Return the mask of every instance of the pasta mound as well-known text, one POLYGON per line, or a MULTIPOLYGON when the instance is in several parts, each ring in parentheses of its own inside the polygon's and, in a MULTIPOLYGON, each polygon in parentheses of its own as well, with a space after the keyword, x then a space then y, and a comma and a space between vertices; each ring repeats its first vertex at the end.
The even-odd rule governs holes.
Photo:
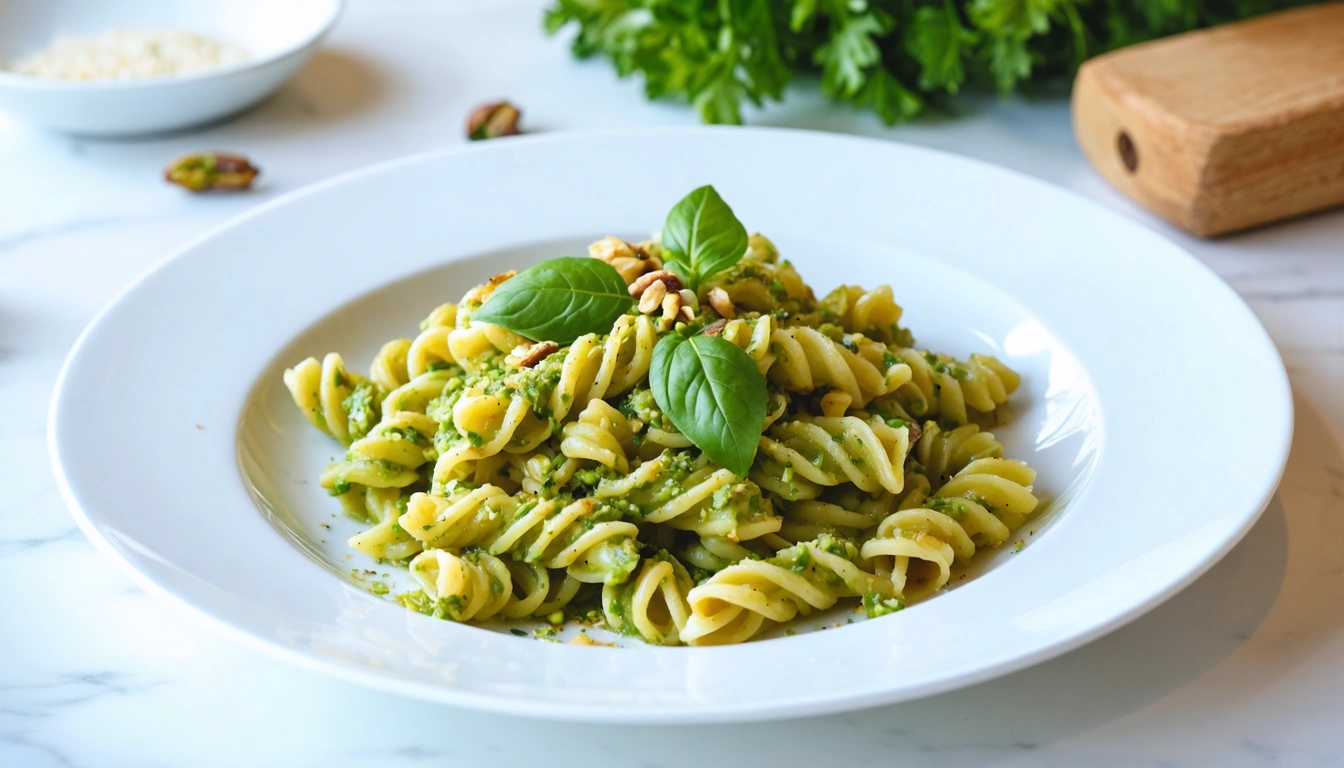
MULTIPOLYGON (((573 617, 658 644, 710 645, 745 641, 782 622, 851 599, 874 618, 936 593, 977 549, 1001 546, 1037 508, 1033 469, 1008 458, 989 428, 1007 418, 1006 403, 1020 378, 992 356, 974 354, 965 360, 916 349, 889 288, 840 287, 819 299, 769 241, 755 234, 742 261, 699 287, 698 295, 669 294, 673 312, 629 310, 606 334, 586 334, 568 345, 540 344, 471 317, 513 273, 507 273, 430 313, 417 336, 384 344, 366 377, 348 370, 339 354, 307 359, 285 372, 285 383, 312 424, 348 447, 347 454, 324 471, 319 482, 367 527, 349 545, 374 559, 405 563, 420 589, 397 597, 407 608, 454 621, 543 617, 556 624, 573 617), (650 389, 649 372, 656 341, 673 332, 715 334, 743 349, 765 378, 769 400, 755 459, 745 478, 712 462, 661 412, 650 389)), ((607 237, 590 250, 632 284, 659 266, 659 243, 632 245, 607 237)))

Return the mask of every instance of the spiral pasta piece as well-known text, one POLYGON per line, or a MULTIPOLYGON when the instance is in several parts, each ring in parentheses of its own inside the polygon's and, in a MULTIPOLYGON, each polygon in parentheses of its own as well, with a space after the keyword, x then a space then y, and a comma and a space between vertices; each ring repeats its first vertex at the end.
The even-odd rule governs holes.
POLYGON ((721 337, 743 349, 755 363, 763 375, 773 365, 776 359, 771 350, 771 344, 774 328, 773 318, 769 315, 762 315, 753 319, 734 319, 727 322, 721 332, 721 337))
POLYGON ((688 455, 667 451, 654 459, 644 462, 622 478, 600 483, 594 492, 594 498, 611 500, 620 499, 635 508, 642 523, 665 523, 673 528, 692 531, 702 536, 721 536, 741 541, 755 538, 778 530, 781 523, 769 499, 764 498, 759 486, 749 480, 741 481, 729 470, 696 461, 688 455))
POLYGON ((639 528, 620 519, 620 511, 589 499, 570 500, 511 497, 497 487, 488 485, 469 490, 452 489, 449 497, 420 493, 412 495, 400 520, 401 527, 429 548, 456 548, 477 545, 494 555, 511 553, 515 560, 543 565, 547 569, 566 569, 570 576, 584 583, 619 583, 627 578, 640 558, 633 542, 639 528))
POLYGON ((409 469, 414 469, 427 462, 426 449, 430 447, 439 425, 424 413, 406 411, 395 413, 378 424, 370 434, 351 444, 348 454, 351 458, 370 461, 382 461, 409 469))
POLYGON ((862 407, 875 397, 893 390, 897 383, 889 381, 885 371, 814 328, 806 327, 776 328, 772 334, 771 348, 776 358, 768 372, 769 379, 790 391, 809 392, 818 387, 825 386, 846 393, 857 407, 862 407))
POLYGON ((408 383, 411 378, 408 372, 407 356, 412 343, 410 339, 400 338, 388 342, 382 346, 375 357, 370 369, 370 378, 387 392, 391 392, 408 383))
POLYGON ((401 560, 419 553, 422 549, 421 542, 413 538, 397 523, 405 508, 406 498, 398 488, 365 488, 361 490, 351 490, 348 494, 362 494, 367 517, 373 526, 348 539, 349 546, 377 560, 401 560))
POLYGON ((511 571, 497 558, 480 551, 462 552, 436 549, 424 551, 412 560, 409 567, 411 576, 421 587, 437 615, 457 621, 482 620, 490 618, 502 612, 513 597, 511 571))
POLYGON ((408 411, 425 412, 430 402, 444 393, 445 389, 455 381, 461 382, 455 370, 434 370, 416 377, 389 393, 382 401, 382 410, 383 418, 387 418, 395 413, 408 411))
POLYGON ((603 400, 595 399, 590 402, 580 414, 577 420, 563 427, 563 439, 560 446, 561 453, 568 458, 594 461, 623 474, 629 471, 629 455, 634 452, 633 433, 629 420, 619 411, 603 400))
POLYGON ((455 473, 464 462, 488 458, 505 449, 531 411, 531 406, 526 400, 501 394, 486 393, 482 387, 475 387, 458 398, 452 409, 452 424, 464 437, 439 455, 434 468, 433 479, 435 484, 444 485, 456 478, 455 473))
POLYGON ((629 390, 647 377, 658 333, 652 319, 644 315, 622 315, 615 323, 611 332, 603 339, 595 334, 580 337, 567 350, 560 365, 559 377, 547 403, 548 409, 557 420, 562 421, 572 412, 580 412, 592 401, 616 396, 629 390))
POLYGON ((689 619, 690 611, 686 596, 694 586, 693 581, 683 565, 675 558, 664 552, 645 560, 637 575, 623 584, 604 586, 602 596, 603 611, 608 627, 617 632, 634 633, 649 642, 662 645, 675 645, 680 643, 680 634, 689 619))
POLYGON ((958 361, 949 356, 900 348, 895 354, 912 369, 910 379, 895 391, 908 413, 915 417, 937 417, 942 421, 963 425, 971 420, 971 413, 991 413, 1020 386, 1020 376, 991 356, 974 354, 965 361, 958 361))
POLYGON ((894 588, 889 578, 865 572, 854 563, 857 553, 855 546, 824 535, 814 542, 805 542, 783 551, 770 560, 745 560, 722 570, 690 591, 688 599, 692 614, 681 633, 681 639, 692 645, 710 645, 742 642, 759 633, 771 623, 785 622, 799 614, 829 608, 841 597, 875 592, 885 597, 893 594, 894 588))
POLYGON ((983 458, 1000 458, 1003 454, 1003 446, 992 433, 981 430, 976 424, 968 424, 945 431, 935 422, 925 422, 915 453, 932 485, 939 487, 973 461, 983 458))
POLYGON ((419 480, 417 468, 426 462, 438 424, 425 414, 414 412, 398 412, 378 424, 370 434, 352 443, 343 459, 328 466, 318 480, 321 486, 339 495, 355 484, 375 488, 403 488, 419 480))
POLYGON ((974 460, 964 468, 934 496, 924 500, 925 506, 900 510, 883 520, 874 536, 862 545, 861 557, 873 561, 877 573, 889 576, 899 596, 910 601, 924 599, 947 585, 954 563, 968 561, 979 546, 996 547, 1002 544, 1036 507, 1037 501, 1030 488, 1036 474, 1022 462, 993 458, 974 460))
POLYGON ((848 332, 855 332, 870 335, 874 332, 894 334, 904 310, 895 302, 890 285, 881 285, 871 290, 865 290, 858 286, 845 286, 847 308, 842 318, 842 326, 848 332))
POLYGON ((770 436, 762 436, 759 445, 761 451, 774 460, 775 464, 797 477, 819 486, 833 486, 847 481, 865 492, 884 490, 899 494, 904 484, 904 464, 910 448, 908 427, 892 428, 874 415, 865 420, 855 416, 840 417, 811 417, 778 423, 770 431, 770 436))
POLYGON ((1022 461, 998 458, 980 458, 970 463, 939 489, 936 495, 940 497, 969 499, 990 510, 1002 520, 1009 530, 1016 529, 1035 511, 1039 499, 1031 491, 1036 472, 1022 461))
POLYGON ((412 378, 456 361, 450 346, 450 334, 456 329, 457 309, 456 304, 444 304, 435 310, 422 324, 422 331, 406 348, 406 364, 408 377, 412 378))
POLYGON ((877 526, 886 512, 895 511, 895 494, 880 492, 875 499, 865 499, 849 508, 835 501, 825 501, 817 499, 781 503, 783 524, 777 534, 790 543, 812 540, 821 535, 828 533, 853 540, 865 535, 877 526))
POLYGON ((534 616, 546 616, 565 607, 574 599, 582 585, 580 581, 562 571, 553 572, 541 565, 509 559, 504 561, 512 576, 513 598, 500 612, 501 617, 516 619, 534 616))
POLYGON ((420 338, 426 338, 426 345, 433 343, 434 347, 426 350, 425 356, 445 354, 450 359, 469 371, 477 372, 486 370, 490 367, 492 359, 497 353, 507 353, 519 346, 530 343, 525 338, 502 327, 491 324, 467 320, 464 327, 453 329, 429 329, 420 338), (440 336, 443 344, 443 348, 437 347, 440 336))
POLYGON ((458 321, 458 305, 454 303, 444 303, 435 308, 420 324, 420 331, 435 327, 445 327, 450 328, 457 327, 458 321))
POLYGON ((361 376, 348 371, 341 356, 330 352, 320 364, 310 357, 284 372, 283 379, 295 403, 312 424, 320 430, 347 445, 363 436, 377 422, 376 411, 384 393, 377 385, 361 376))
POLYGON ((706 571, 718 571, 747 559, 760 559, 772 556, 779 550, 791 546, 794 542, 779 538, 776 534, 766 534, 756 539, 745 541, 734 541, 722 536, 697 536, 694 541, 685 543, 677 552, 680 559, 696 568, 706 571))

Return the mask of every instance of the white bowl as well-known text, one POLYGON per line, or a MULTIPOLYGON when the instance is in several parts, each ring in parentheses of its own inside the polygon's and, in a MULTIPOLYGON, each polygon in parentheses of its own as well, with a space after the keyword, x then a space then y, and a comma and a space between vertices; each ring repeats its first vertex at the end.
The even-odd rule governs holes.
POLYGON ((193 0, 189 3, 172 0, 0 0, 0 109, 14 118, 56 131, 93 136, 126 136, 163 132, 200 124, 238 112, 267 96, 295 74, 311 56, 338 17, 343 0, 193 0), (120 81, 74 81, 23 76, 8 71, 14 60, 48 46, 59 36, 94 35, 114 29, 142 29, 147 28, 176 29, 210 37, 247 48, 251 58, 242 64, 183 75, 120 81))
POLYGON ((183 249, 104 310, 76 344, 55 389, 49 435, 57 482, 86 534, 140 583, 242 641, 302 664, 370 685, 439 701, 525 715, 649 723, 730 721, 817 713, 909 699, 987 679, 1057 655, 1142 614, 1190 583, 1237 542, 1267 504, 1284 466, 1291 435, 1292 403, 1285 370, 1266 332, 1236 294, 1178 246, 1101 208, 1038 181, 957 157, 897 144, 815 133, 721 128, 520 137, 412 158, 344 176, 256 208, 183 249), (314 479, 341 448, 306 422, 281 382, 281 370, 308 355, 339 349, 352 368, 364 369, 384 340, 413 333, 425 312, 502 270, 569 253, 608 233, 633 239, 657 227, 684 191, 713 182, 749 229, 766 233, 822 295, 837 284, 891 284, 921 345, 958 354, 991 352, 1023 374, 1011 424, 993 430, 1008 450, 1040 471, 1035 486, 1050 508, 1018 533, 1024 545, 999 548, 945 594, 871 622, 845 608, 795 623, 796 636, 711 648, 585 647, 545 642, 423 616, 369 592, 365 572, 402 580, 406 574, 349 550, 344 541, 356 528, 314 479), (612 185, 613 170, 642 181, 612 185))

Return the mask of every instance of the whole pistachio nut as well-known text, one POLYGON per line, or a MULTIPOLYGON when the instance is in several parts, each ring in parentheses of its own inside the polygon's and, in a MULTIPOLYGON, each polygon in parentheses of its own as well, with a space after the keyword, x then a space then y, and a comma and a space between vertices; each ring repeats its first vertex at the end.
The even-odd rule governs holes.
POLYGON ((210 152, 183 156, 173 161, 165 170, 165 180, 184 187, 193 192, 201 192, 213 190, 242 190, 249 189, 261 170, 254 166, 244 156, 224 153, 210 152))
POLYGON ((484 104, 473 111, 468 120, 467 127, 467 137, 474 141, 516 135, 520 133, 518 125, 521 115, 519 108, 505 101, 484 104))

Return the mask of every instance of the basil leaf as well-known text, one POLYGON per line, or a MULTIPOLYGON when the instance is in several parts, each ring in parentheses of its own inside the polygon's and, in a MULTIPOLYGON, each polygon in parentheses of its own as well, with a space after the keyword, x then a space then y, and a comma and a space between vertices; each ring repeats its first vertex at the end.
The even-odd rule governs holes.
POLYGON ((626 283, 615 269, 603 261, 594 258, 560 257, 530 267, 499 286, 480 309, 472 315, 472 319, 497 325, 536 341, 547 340, 567 344, 588 333, 608 333, 617 318, 632 307, 635 301, 628 293, 626 283))
POLYGON ((693 291, 708 278, 731 267, 739 261, 748 248, 748 236, 745 228, 712 186, 706 185, 693 191, 674 206, 667 218, 662 231, 662 244, 664 252, 670 256, 665 262, 693 291))
POLYGON ((737 345, 718 337, 695 336, 690 339, 674 334, 663 337, 656 345, 651 362, 650 383, 655 402, 676 427, 711 459, 741 477, 746 476, 754 458, 766 414, 767 394, 765 382, 754 361, 737 345))

